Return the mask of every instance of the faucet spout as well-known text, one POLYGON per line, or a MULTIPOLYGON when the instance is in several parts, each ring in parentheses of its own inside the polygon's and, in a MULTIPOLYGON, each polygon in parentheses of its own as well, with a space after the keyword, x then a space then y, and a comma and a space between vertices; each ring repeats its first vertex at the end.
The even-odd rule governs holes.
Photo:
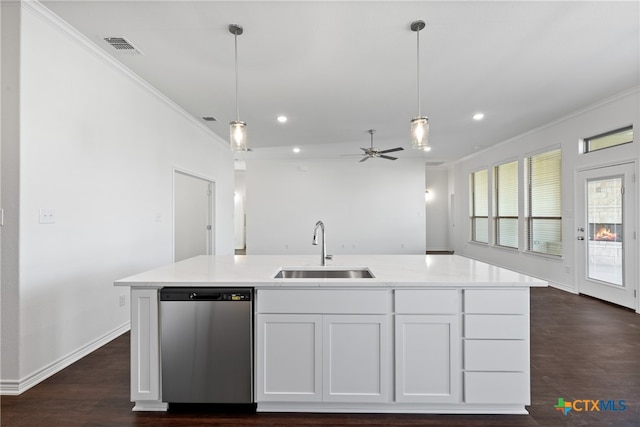
POLYGON ((332 256, 326 254, 326 250, 325 229, 323 221, 318 221, 315 225, 312 245, 318 245, 318 235, 321 234, 322 241, 321 262, 321 266, 326 266, 326 260, 332 258, 332 256))

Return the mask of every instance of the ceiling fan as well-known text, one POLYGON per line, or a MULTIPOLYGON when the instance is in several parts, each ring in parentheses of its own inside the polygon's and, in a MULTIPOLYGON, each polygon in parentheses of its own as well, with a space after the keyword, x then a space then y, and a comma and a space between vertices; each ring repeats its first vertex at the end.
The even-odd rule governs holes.
POLYGON ((363 162, 371 158, 377 158, 377 157, 386 159, 391 160, 395 160, 398 158, 386 155, 384 154, 388 153, 405 150, 401 147, 397 147, 389 149, 384 150, 380 150, 373 146, 373 135, 376 131, 373 129, 369 129, 368 132, 371 136, 371 144, 370 148, 360 148, 364 151, 363 158, 358 162, 363 162))

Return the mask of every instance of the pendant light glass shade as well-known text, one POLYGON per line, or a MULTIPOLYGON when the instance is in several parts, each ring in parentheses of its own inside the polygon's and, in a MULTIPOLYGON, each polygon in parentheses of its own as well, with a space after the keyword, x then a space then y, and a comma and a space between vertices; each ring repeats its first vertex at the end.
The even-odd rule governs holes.
POLYGON ((235 83, 236 111, 237 119, 230 122, 230 144, 233 151, 247 151, 247 133, 246 122, 240 121, 239 114, 238 91, 238 61, 237 36, 243 34, 243 27, 236 24, 231 24, 228 28, 230 32, 234 35, 235 65, 235 83))
POLYGON ((410 133, 412 148, 417 149, 421 149, 427 151, 431 150, 428 143, 429 131, 429 125, 428 118, 421 115, 420 84, 420 41, 419 32, 427 26, 423 20, 418 20, 411 23, 410 28, 412 31, 416 32, 417 40, 417 93, 418 115, 419 116, 412 119, 410 133))
POLYGON ((230 124, 230 137, 231 147, 233 151, 247 151, 247 132, 246 123, 241 121, 231 121, 230 124))
POLYGON ((411 132, 410 130, 412 148, 417 149, 423 149, 428 146, 429 124, 427 117, 417 117, 411 120, 411 132))

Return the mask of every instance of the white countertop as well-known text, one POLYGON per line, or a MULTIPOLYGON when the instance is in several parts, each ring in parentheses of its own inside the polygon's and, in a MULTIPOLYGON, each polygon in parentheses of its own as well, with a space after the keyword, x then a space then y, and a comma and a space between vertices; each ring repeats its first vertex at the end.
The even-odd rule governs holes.
POLYGON ((206 256, 202 255, 115 281, 116 286, 149 287, 180 286, 246 286, 269 287, 325 287, 349 285, 355 287, 435 287, 450 286, 473 287, 541 287, 549 285, 543 280, 482 262, 456 255, 336 255, 333 260, 329 260, 326 267, 321 267, 319 255, 230 255, 206 256), (375 277, 366 279, 273 279, 274 275, 283 267, 289 268, 296 267, 303 269, 344 269, 358 267, 367 267, 375 277))

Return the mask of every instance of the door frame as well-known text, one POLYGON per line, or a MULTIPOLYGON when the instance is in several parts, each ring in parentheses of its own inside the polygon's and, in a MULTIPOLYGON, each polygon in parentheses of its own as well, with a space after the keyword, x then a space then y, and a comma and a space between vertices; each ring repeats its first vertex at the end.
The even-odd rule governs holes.
MULTIPOLYGON (((574 176, 574 228, 571 234, 574 241, 574 261, 575 283, 577 292, 582 294, 580 278, 584 275, 580 268, 586 268, 586 249, 580 248, 588 243, 588 225, 586 219, 586 212, 580 209, 586 207, 584 181, 580 175, 586 172, 601 170, 607 168, 621 167, 630 165, 633 172, 631 179, 635 188, 635 200, 631 200, 631 206, 635 213, 633 217, 623 219, 626 229, 632 237, 628 242, 632 249, 631 254, 640 254, 638 230, 640 210, 640 198, 637 193, 638 185, 638 164, 634 159, 629 161, 611 162, 575 169, 574 176), (580 235, 584 236, 586 240, 580 241, 576 238, 580 235), (585 227, 584 232, 579 232, 578 227, 585 227), (585 206, 580 206, 582 201, 585 206)), ((635 302, 633 309, 640 314, 640 286, 639 282, 640 272, 640 266, 636 265, 633 272, 626 278, 630 289, 634 290, 635 302)), ((633 263, 634 259, 627 259, 626 264, 633 263)), ((633 191, 625 191, 625 194, 633 194, 633 191)), ((602 176, 608 176, 603 171, 602 176)), ((628 273, 624 270, 623 275, 628 273)))
POLYGON ((175 195, 176 187, 175 179, 176 173, 178 173, 208 182, 211 194, 209 196, 209 218, 210 228, 207 234, 207 245, 208 255, 216 255, 216 244, 215 240, 216 232, 216 195, 217 193, 216 182, 213 178, 182 168, 176 166, 172 166, 171 178, 172 188, 171 196, 172 204, 171 210, 172 214, 171 223, 171 245, 172 259, 175 259, 175 209, 176 199, 175 195))

